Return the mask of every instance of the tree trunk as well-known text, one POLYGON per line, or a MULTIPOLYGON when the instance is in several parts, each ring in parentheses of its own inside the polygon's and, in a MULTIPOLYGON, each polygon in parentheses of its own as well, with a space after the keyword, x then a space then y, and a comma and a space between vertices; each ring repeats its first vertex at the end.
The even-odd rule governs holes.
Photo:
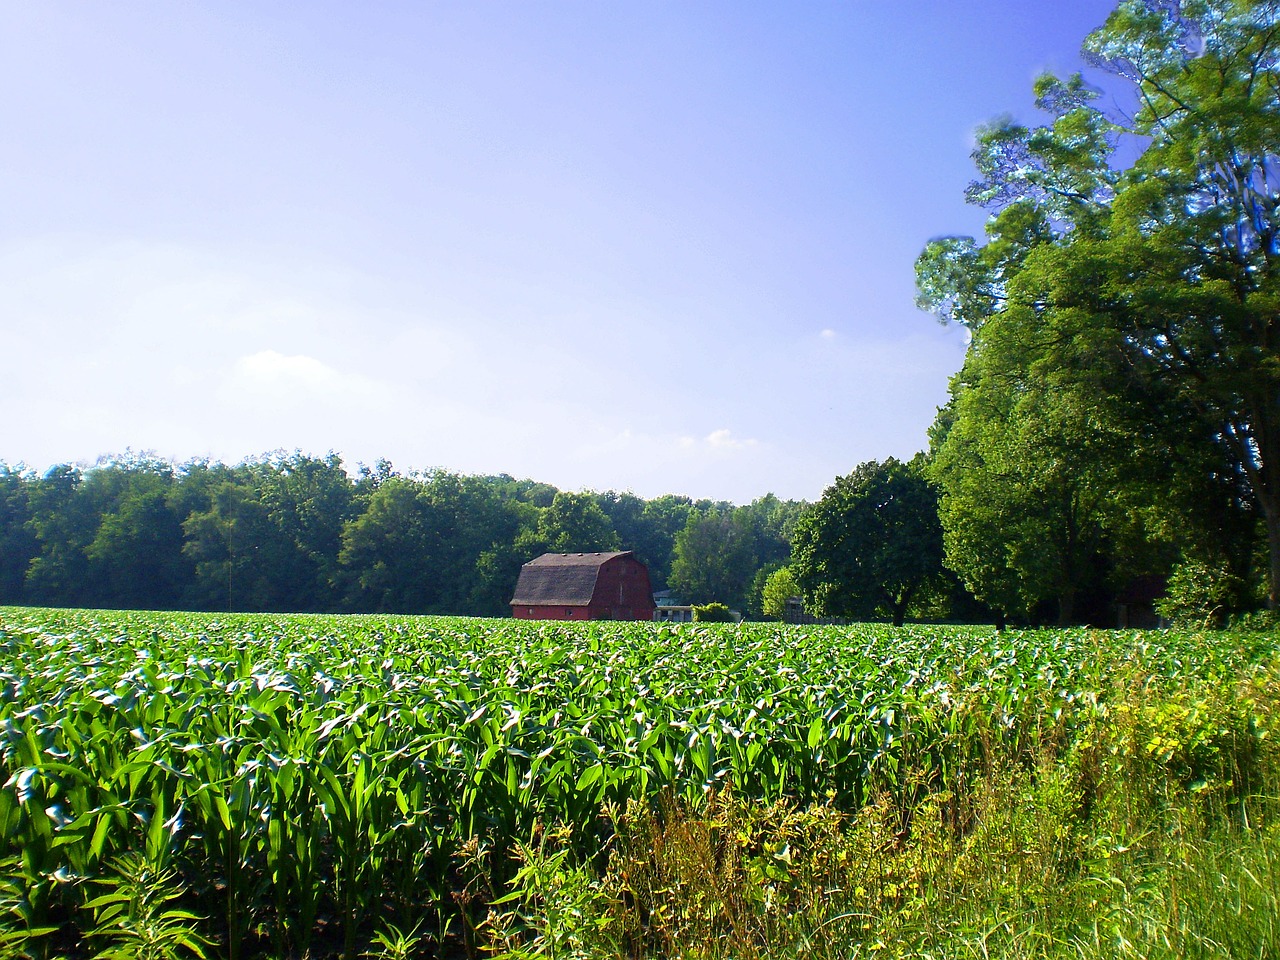
POLYGON ((893 627, 903 627, 906 612, 916 589, 916 585, 911 585, 903 590, 899 597, 891 598, 892 620, 893 627))
POLYGON ((1075 589, 1059 594, 1059 609, 1057 625, 1061 627, 1071 626, 1074 609, 1075 589))
POLYGON ((1266 529, 1269 559, 1268 576, 1268 596, 1267 603, 1268 609, 1274 611, 1280 608, 1280 504, 1276 504, 1271 497, 1258 497, 1263 510, 1266 529))

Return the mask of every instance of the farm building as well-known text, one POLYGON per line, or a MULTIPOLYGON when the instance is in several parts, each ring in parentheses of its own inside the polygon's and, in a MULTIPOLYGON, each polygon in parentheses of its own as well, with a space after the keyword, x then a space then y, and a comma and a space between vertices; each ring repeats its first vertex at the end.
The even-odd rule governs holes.
POLYGON ((523 565, 511 604, 513 616, 524 619, 600 620, 649 620, 653 615, 654 605, 647 568, 635 558, 631 551, 561 554, 545 554, 523 565))
POLYGON ((691 622, 693 608, 678 597, 670 590, 654 592, 656 608, 653 613, 653 621, 658 622, 691 622))

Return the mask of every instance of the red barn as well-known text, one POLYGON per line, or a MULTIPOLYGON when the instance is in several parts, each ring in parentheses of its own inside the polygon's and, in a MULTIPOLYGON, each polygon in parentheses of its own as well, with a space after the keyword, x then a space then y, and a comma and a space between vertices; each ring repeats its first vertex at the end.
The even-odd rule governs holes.
POLYGON ((636 559, 631 551, 566 554, 545 554, 523 565, 511 604, 513 616, 524 619, 593 620, 651 620, 655 606, 646 567, 636 559))

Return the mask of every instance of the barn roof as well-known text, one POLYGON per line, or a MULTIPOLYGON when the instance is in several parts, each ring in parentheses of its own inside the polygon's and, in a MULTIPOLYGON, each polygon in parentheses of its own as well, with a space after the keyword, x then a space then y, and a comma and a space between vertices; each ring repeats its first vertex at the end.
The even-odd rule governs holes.
POLYGON ((614 558, 633 555, 631 550, 610 552, 559 554, 551 553, 545 554, 523 565, 519 577, 511 604, 522 605, 588 605, 592 599, 599 570, 603 564, 614 558))

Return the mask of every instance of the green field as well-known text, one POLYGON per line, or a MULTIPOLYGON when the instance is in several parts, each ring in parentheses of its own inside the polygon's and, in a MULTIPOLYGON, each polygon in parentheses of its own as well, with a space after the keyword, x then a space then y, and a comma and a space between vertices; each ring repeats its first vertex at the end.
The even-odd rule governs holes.
POLYGON ((1160 925, 1172 957, 1212 940, 1204 956, 1276 956, 1280 874, 1273 821, 1280 769, 1270 733, 1280 694, 1274 635, 1047 631, 1003 633, 972 627, 572 624, 448 618, 164 614, 0 608, 0 910, 0 956, 268 956, 387 955, 710 956, 787 955, 965 956, 1116 955, 1160 955, 1144 938, 1160 925), (1190 870, 1209 857, 1219 878, 1188 904, 1170 921, 1167 891, 1179 862, 1190 870), (1237 930, 1258 948, 1236 954, 1221 930, 1237 930))

